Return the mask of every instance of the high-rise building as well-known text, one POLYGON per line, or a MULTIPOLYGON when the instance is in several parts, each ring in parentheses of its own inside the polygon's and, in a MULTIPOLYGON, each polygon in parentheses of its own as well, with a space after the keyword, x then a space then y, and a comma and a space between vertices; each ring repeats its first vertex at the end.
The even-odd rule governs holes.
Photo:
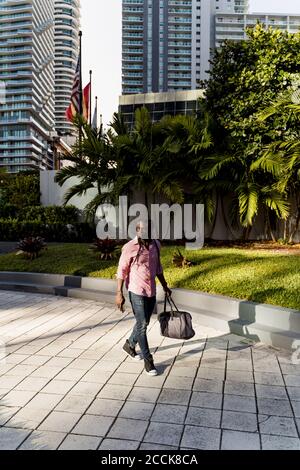
POLYGON ((53 168, 53 152, 49 143, 54 127, 54 0, 0 0, 0 80, 6 89, 5 99, 0 104, 0 166, 4 166, 12 173, 27 169, 44 169, 53 168))
POLYGON ((218 12, 220 11, 224 13, 246 13, 248 12, 249 4, 249 0, 214 0, 215 2, 215 11, 218 12))
POLYGON ((214 15, 220 11, 228 13, 246 13, 248 9, 248 0, 123 0, 123 19, 122 26, 123 46, 122 57, 123 79, 123 94, 128 94, 185 90, 195 89, 199 80, 206 78, 206 73, 209 67, 210 49, 214 43, 214 15))
POLYGON ((75 72, 78 59, 79 43, 80 15, 80 0, 55 0, 55 127, 57 132, 62 135, 67 134, 71 134, 74 130, 72 124, 66 119, 65 112, 70 103, 71 94, 72 90, 75 72))
POLYGON ((265 14, 264 13, 242 14, 232 14, 222 13, 215 15, 215 48, 220 48, 224 40, 228 40, 239 41, 247 39, 247 28, 255 26, 258 22, 267 27, 271 27, 292 33, 300 32, 300 15, 265 14))

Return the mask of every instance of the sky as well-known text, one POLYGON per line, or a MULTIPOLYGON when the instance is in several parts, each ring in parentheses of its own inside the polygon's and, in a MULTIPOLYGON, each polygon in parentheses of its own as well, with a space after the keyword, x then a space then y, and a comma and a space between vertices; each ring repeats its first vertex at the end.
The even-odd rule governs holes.
MULTIPOLYGON (((86 85, 89 80, 89 70, 93 69, 93 96, 98 96, 99 109, 99 113, 103 114, 103 121, 106 126, 109 123, 113 114, 118 108, 118 100, 121 93, 121 41, 122 23, 121 10, 122 0, 81 0, 81 26, 83 33, 83 80, 86 85)), ((250 12, 292 13, 300 14, 300 0, 250 0, 250 12)))

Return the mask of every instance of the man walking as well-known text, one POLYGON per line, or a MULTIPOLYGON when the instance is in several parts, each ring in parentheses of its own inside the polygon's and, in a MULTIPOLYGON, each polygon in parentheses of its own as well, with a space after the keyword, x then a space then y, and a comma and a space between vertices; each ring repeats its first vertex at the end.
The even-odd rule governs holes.
MULTIPOLYGON (((147 374, 153 376, 157 376, 157 371, 154 365, 153 358, 150 352, 147 337, 147 329, 156 304, 156 286, 155 279, 158 278, 166 294, 170 296, 171 292, 164 277, 163 270, 160 260, 160 250, 161 246, 158 241, 146 236, 147 231, 144 224, 141 221, 137 226, 137 236, 123 247, 117 274, 118 282, 116 301, 117 307, 122 311, 124 311, 125 298, 123 292, 124 281, 129 292, 129 296, 136 322, 130 338, 126 342, 123 348, 133 359, 140 360, 141 358, 136 352, 135 348, 138 343, 142 353, 147 374)), ((148 227, 150 233, 150 227, 148 227)))

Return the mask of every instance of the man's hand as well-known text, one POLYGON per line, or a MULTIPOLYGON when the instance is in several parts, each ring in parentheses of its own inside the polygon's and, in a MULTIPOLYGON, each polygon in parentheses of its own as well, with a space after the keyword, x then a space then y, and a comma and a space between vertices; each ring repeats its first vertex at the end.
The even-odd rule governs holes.
POLYGON ((117 292, 116 297, 116 305, 119 310, 123 313, 125 310, 124 306, 125 304, 125 298, 122 292, 117 292))
POLYGON ((168 297, 171 297, 172 293, 172 292, 167 285, 166 287, 165 285, 164 290, 165 292, 168 297))

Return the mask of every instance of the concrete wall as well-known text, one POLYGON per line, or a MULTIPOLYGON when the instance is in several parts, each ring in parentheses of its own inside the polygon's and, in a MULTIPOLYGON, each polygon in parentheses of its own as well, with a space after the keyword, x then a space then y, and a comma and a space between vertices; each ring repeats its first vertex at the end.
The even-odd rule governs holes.
MULTIPOLYGON (((50 206, 54 205, 61 206, 64 204, 64 196, 70 188, 79 183, 80 179, 75 177, 70 179, 61 188, 55 181, 56 171, 41 171, 40 174, 40 181, 41 203, 44 206, 50 206)), ((96 189, 94 190, 92 189, 87 191, 86 195, 82 197, 74 197, 70 200, 69 205, 73 205, 82 211, 86 205, 94 198, 97 193, 96 189)))

